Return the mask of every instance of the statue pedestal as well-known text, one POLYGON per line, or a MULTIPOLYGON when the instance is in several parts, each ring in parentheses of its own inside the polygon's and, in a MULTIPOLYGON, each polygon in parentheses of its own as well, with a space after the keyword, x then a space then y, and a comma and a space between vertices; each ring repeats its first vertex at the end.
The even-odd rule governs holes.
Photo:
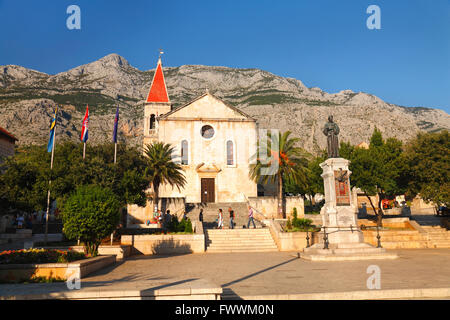
POLYGON ((363 235, 357 224, 357 218, 356 205, 352 196, 350 182, 350 178, 351 172, 348 167, 350 161, 343 158, 330 158, 320 164, 323 171, 322 176, 324 180, 325 204, 321 209, 322 225, 322 230, 319 238, 321 242, 308 248, 305 248, 301 257, 305 259, 321 261, 328 260, 350 260, 373 259, 392 259, 398 256, 395 254, 387 254, 383 248, 376 248, 368 244, 364 243, 363 235), (328 240, 328 249, 325 248, 325 233, 328 240))
POLYGON ((351 173, 348 167, 349 161, 342 158, 329 158, 320 165, 323 171, 321 176, 324 180, 325 204, 321 210, 322 224, 328 234, 328 240, 330 244, 335 243, 348 243, 353 242, 358 243, 363 242, 363 236, 357 226, 357 221, 356 204, 353 203, 354 200, 351 193, 350 181, 349 177, 351 173), (355 232, 351 232, 354 228, 355 232))

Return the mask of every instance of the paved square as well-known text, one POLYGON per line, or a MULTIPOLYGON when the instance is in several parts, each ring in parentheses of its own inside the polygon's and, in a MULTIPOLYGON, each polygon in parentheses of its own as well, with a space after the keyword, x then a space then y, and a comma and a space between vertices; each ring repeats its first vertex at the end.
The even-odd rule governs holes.
MULTIPOLYGON (((81 295, 96 292, 126 292, 155 290, 159 288, 174 288, 188 284, 190 287, 201 288, 204 283, 206 288, 212 284, 223 287, 223 298, 284 299, 307 299, 314 298, 312 294, 354 292, 350 295, 337 296, 338 299, 366 299, 375 297, 367 295, 367 279, 372 274, 367 274, 367 268, 371 265, 377 265, 381 271, 381 290, 408 289, 424 289, 447 288, 439 291, 438 298, 450 299, 450 249, 410 249, 408 250, 396 250, 400 257, 395 260, 374 260, 331 262, 315 262, 299 259, 296 252, 238 253, 211 253, 168 256, 135 256, 83 278, 80 291, 75 292, 68 290, 65 283, 42 284, 0 285, 0 295, 7 296, 56 293, 81 295), (364 291, 363 296, 356 294, 357 291, 364 291)), ((319 295, 314 299, 336 299, 332 294, 327 296, 319 295)), ((410 297, 431 297, 421 292, 410 297)), ((406 297, 397 293, 386 297, 406 297)))
POLYGON ((173 256, 139 256, 130 258, 121 264, 98 272, 82 280, 85 285, 89 282, 101 282, 106 286, 125 281, 132 286, 133 282, 151 280, 205 279, 223 287, 225 294, 235 293, 239 296, 270 295, 312 293, 353 291, 368 290, 366 283, 369 276, 366 269, 371 265, 378 265, 381 270, 381 289, 442 288, 450 288, 450 249, 411 249, 407 250, 396 250, 400 257, 395 260, 376 260, 332 262, 314 262, 298 259, 297 254, 293 252, 245 253, 217 253, 193 254, 173 256))

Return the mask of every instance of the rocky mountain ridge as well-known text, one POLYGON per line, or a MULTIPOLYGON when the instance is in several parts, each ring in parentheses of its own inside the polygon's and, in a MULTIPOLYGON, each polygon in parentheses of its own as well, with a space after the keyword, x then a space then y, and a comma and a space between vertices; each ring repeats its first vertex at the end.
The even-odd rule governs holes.
MULTIPOLYGON (((289 129, 302 140, 302 144, 308 151, 315 152, 327 145, 321 129, 331 113, 341 128, 340 139, 356 144, 367 141, 376 125, 386 137, 396 137, 404 141, 412 137, 419 131, 437 131, 443 129, 450 130, 450 115, 439 109, 404 107, 390 104, 371 94, 346 90, 332 94, 323 91, 319 88, 308 88, 299 80, 281 77, 260 69, 237 69, 222 67, 192 65, 164 68, 169 95, 175 107, 183 105, 208 90, 213 94, 257 119, 260 128, 289 129)), ((111 140, 117 96, 120 100, 120 124, 119 139, 127 143, 142 145, 143 123, 143 101, 149 89, 154 70, 140 71, 129 64, 127 60, 116 54, 111 54, 96 61, 53 75, 12 65, 0 66, 0 125, 18 137, 20 144, 45 144, 48 138, 48 128, 54 106, 58 104, 62 110, 58 125, 58 138, 75 140, 79 138, 85 107, 89 103, 90 115, 90 126, 89 143, 97 143, 111 140)))

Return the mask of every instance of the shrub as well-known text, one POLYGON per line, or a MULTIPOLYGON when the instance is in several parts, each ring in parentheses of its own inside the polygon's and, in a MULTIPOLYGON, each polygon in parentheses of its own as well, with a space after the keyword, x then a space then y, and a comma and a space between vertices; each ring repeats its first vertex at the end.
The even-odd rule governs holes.
POLYGON ((286 226, 287 229, 291 229, 292 228, 292 224, 290 218, 288 218, 286 226))
POLYGON ((168 231, 170 232, 193 233, 192 223, 191 223, 190 219, 183 219, 179 222, 177 218, 175 215, 173 215, 171 221, 168 226, 168 231))
POLYGON ((51 263, 66 263, 86 258, 85 254, 73 251, 66 251, 50 249, 24 249, 20 250, 11 250, 0 252, 0 264, 28 264, 51 263))
POLYGON ((311 226, 312 225, 312 221, 311 219, 299 218, 301 219, 297 219, 293 220, 292 225, 297 228, 307 228, 311 226))
POLYGON ((85 250, 89 256, 96 256, 98 253, 98 248, 102 239, 109 235, 114 231, 120 220, 120 203, 116 195, 110 189, 91 185, 79 187, 67 200, 65 204, 62 216, 63 220, 63 232, 68 239, 76 240, 79 239, 84 244, 85 250))

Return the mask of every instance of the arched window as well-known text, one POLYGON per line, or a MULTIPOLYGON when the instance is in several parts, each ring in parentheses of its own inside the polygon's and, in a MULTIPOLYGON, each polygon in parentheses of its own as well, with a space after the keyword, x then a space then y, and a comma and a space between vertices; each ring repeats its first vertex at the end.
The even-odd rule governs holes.
POLYGON ((150 130, 155 129, 155 114, 151 114, 150 119, 150 124, 149 128, 150 130))
POLYGON ((227 165, 234 165, 234 146, 233 141, 229 140, 228 140, 226 144, 227 161, 227 165))
POLYGON ((184 165, 188 165, 188 157, 189 153, 188 146, 188 142, 187 140, 183 140, 181 143, 181 164, 184 165))

